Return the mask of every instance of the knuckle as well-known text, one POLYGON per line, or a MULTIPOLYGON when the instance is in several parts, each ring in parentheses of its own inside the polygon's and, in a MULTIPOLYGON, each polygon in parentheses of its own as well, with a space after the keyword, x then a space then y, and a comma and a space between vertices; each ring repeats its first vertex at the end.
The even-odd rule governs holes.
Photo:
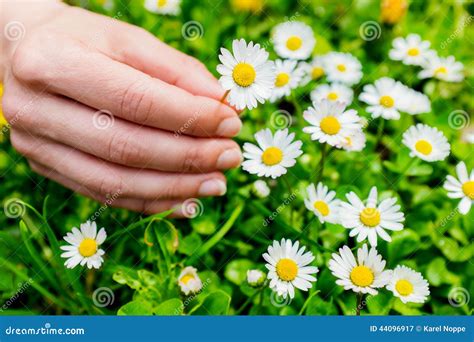
POLYGON ((101 194, 106 196, 119 193, 120 194, 122 193, 124 185, 123 179, 119 175, 111 173, 105 176, 104 176, 98 180, 95 185, 96 190, 101 194))
POLYGON ((193 146, 185 151, 182 162, 182 171, 186 172, 190 172, 199 168, 199 161, 200 163, 202 157, 202 153, 203 153, 201 149, 193 146))
POLYGON ((124 117, 129 118, 133 121, 143 123, 148 123, 151 117, 153 109, 153 98, 147 81, 142 79, 131 83, 127 86, 121 95, 122 100, 120 108, 121 112, 124 117))
POLYGON ((136 165, 141 162, 145 158, 143 149, 138 146, 140 139, 134 139, 131 134, 120 132, 115 132, 109 141, 108 150, 107 156, 108 160, 121 164, 128 165, 136 165))

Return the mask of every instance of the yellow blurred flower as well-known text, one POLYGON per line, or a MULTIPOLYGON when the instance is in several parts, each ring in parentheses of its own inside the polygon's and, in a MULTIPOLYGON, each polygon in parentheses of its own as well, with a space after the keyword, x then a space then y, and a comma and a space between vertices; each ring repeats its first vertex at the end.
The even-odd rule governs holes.
POLYGON ((254 13, 258 12, 262 9, 264 4, 264 0, 231 0, 232 7, 236 10, 238 11, 249 12, 254 12, 254 13))
POLYGON ((406 13, 408 6, 408 0, 381 0, 381 21, 390 24, 395 24, 401 21, 406 13))
POLYGON ((3 88, 3 84, 0 83, 0 127, 2 127, 7 124, 7 122, 4 117, 3 115, 2 108, 2 102, 3 88))

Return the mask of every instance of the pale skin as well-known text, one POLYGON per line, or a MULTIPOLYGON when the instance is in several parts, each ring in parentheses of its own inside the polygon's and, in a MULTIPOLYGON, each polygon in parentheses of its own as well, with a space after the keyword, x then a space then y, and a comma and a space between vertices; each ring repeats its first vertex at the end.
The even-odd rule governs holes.
POLYGON ((181 216, 180 203, 190 198, 224 195, 227 181, 221 171, 241 165, 241 153, 238 145, 230 139, 240 132, 241 122, 236 111, 220 101, 225 92, 201 62, 165 44, 143 29, 106 17, 54 1, 3 1, 0 10, 0 29, 13 22, 20 22, 25 31, 22 39, 13 39, 5 34, 1 36, 1 74, 4 86, 3 111, 11 129, 11 142, 15 149, 26 157, 33 170, 79 193, 105 203, 107 198, 115 198, 110 205, 147 213, 155 213, 177 207, 175 216, 181 216), (98 120, 110 120, 111 116, 98 117, 97 111, 113 115, 113 124, 98 125, 98 120))

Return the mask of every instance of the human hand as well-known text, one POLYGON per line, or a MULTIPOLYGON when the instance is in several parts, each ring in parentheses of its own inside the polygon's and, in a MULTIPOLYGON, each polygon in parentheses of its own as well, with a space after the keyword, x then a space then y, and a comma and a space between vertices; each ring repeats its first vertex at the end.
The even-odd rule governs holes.
POLYGON ((219 171, 238 166, 241 160, 240 148, 230 138, 239 133, 241 123, 235 110, 219 101, 224 92, 202 63, 164 44, 144 30, 116 20, 54 2, 35 4, 28 2, 25 8, 12 2, 3 15, 2 22, 20 16, 26 35, 19 41, 7 41, 3 50, 4 84, 3 108, 5 116, 11 126, 11 140, 14 147, 27 158, 33 170, 77 192, 103 202, 112 196, 114 200, 111 205, 148 213, 163 211, 175 206, 187 198, 224 195, 226 189, 225 176, 219 171))

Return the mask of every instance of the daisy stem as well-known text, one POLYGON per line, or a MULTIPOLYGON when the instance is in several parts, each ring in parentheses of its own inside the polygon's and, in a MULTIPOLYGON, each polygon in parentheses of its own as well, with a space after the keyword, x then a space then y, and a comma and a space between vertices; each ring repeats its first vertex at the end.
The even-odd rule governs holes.
MULTIPOLYGON (((290 184, 287 178, 286 177, 282 177, 283 181, 285 184, 287 188, 288 192, 288 196, 291 196, 292 192, 292 189, 290 184)), ((288 206, 290 207, 290 225, 294 224, 293 223, 294 213, 290 204, 289 202, 288 206)))
POLYGON ((301 116, 302 112, 301 106, 300 105, 298 101, 294 92, 293 91, 291 98, 292 98, 292 102, 293 104, 298 117, 301 116))
POLYGON ((247 299, 239 308, 239 309, 236 310, 235 315, 240 315, 244 309, 248 306, 259 293, 263 293, 263 290, 265 285, 262 285, 258 290, 249 297, 247 299))
POLYGON ((397 191, 398 187, 398 185, 401 180, 405 175, 411 168, 415 163, 418 160, 415 158, 411 158, 411 159, 407 164, 393 184, 393 187, 394 191, 397 191))
POLYGON ((221 103, 225 103, 225 101, 230 91, 231 90, 226 90, 224 94, 220 100, 221 103))
POLYGON ((360 314, 362 303, 363 297, 363 293, 359 293, 357 294, 356 315, 359 316, 360 316, 360 314))
POLYGON ((385 125, 385 121, 386 120, 382 119, 381 120, 379 123, 377 131, 376 140, 374 145, 374 149, 376 150, 378 145, 379 145, 383 135, 385 125))
POLYGON ((316 185, 322 180, 323 176, 324 169, 326 156, 327 154, 327 149, 326 144, 323 144, 321 150, 321 157, 319 163, 319 172, 316 181, 316 185))

